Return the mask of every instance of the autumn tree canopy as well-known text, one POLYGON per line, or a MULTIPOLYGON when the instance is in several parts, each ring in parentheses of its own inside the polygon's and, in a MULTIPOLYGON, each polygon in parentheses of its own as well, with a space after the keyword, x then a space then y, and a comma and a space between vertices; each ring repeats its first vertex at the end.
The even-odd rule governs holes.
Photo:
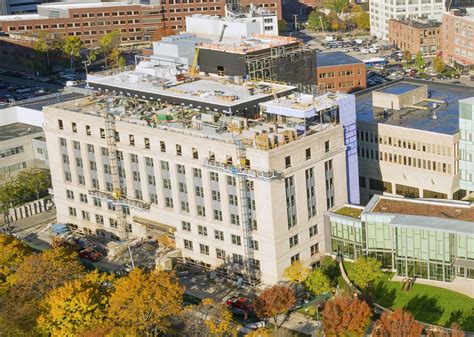
POLYGON ((273 318, 275 323, 275 328, 277 325, 277 316, 285 313, 295 305, 296 301, 295 294, 293 290, 285 286, 279 285, 275 285, 263 291, 261 295, 256 298, 255 305, 255 310, 258 317, 270 319, 273 318))
POLYGON ((110 297, 109 318, 114 326, 115 330, 126 335, 146 334, 154 336, 160 333, 164 334, 168 332, 170 325, 169 317, 178 315, 182 309, 182 301, 183 289, 177 280, 167 272, 163 271, 155 271, 146 273, 140 269, 134 269, 128 276, 118 279, 115 283, 115 290, 110 297))
POLYGON ((371 336, 378 337, 389 337, 393 336, 408 337, 416 337, 421 336, 423 329, 423 325, 415 320, 412 314, 401 309, 398 309, 393 312, 384 312, 379 320, 375 323, 373 331, 371 336))
POLYGON ((62 286, 48 293, 43 303, 43 313, 39 316, 37 321, 39 330, 51 336, 76 336, 81 333, 92 330, 101 325, 106 320, 106 312, 108 305, 110 293, 112 289, 112 277, 105 273, 99 273, 95 271, 86 275, 82 278, 67 282, 62 286))
POLYGON ((349 295, 344 295, 342 296, 333 298, 333 299, 326 302, 324 309, 321 314, 321 319, 323 324, 325 335, 328 337, 345 336, 363 336, 368 325, 372 314, 370 308, 367 303, 349 295))
POLYGON ((305 281, 305 285, 308 290, 315 295, 319 295, 330 292, 331 290, 330 280, 324 273, 321 269, 314 269, 309 275, 305 281))
POLYGON ((381 268, 381 264, 377 259, 373 258, 360 257, 356 261, 353 267, 349 271, 349 278, 353 281, 355 285, 361 289, 365 289, 371 284, 380 278, 383 274, 380 269, 381 268))
POLYGON ((26 246, 19 240, 12 236, 8 236, 0 233, 0 293, 5 286, 7 286, 8 282, 19 266, 30 253, 30 249, 26 246))
POLYGON ((187 307, 182 316, 185 327, 185 335, 190 337, 211 336, 233 336, 237 331, 238 326, 234 323, 232 314, 225 304, 215 302, 211 299, 204 299, 200 304, 187 307))
POLYGON ((300 260, 296 260, 288 267, 284 270, 283 275, 285 277, 290 281, 294 283, 301 283, 305 281, 305 280, 308 276, 310 272, 310 269, 305 266, 304 265, 300 260))

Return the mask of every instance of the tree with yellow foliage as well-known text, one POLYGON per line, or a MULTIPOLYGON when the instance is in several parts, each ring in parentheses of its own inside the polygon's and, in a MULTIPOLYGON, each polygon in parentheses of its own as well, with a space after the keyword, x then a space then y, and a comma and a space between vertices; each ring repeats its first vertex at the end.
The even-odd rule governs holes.
POLYGON ((37 318, 38 329, 48 335, 62 337, 70 336, 72 337, 101 325, 104 321, 106 317, 106 310, 108 306, 109 296, 112 289, 112 283, 113 277, 105 273, 101 273, 94 271, 81 278, 71 281, 52 291, 47 295, 42 305, 43 309, 43 313, 37 318))
POLYGON ((13 275, 18 267, 31 252, 29 248, 26 246, 19 240, 12 236, 8 236, 0 233, 0 292, 2 292, 8 284, 11 276, 13 275))
POLYGON ((204 299, 200 304, 187 307, 185 314, 182 317, 185 324, 186 336, 232 336, 237 335, 238 326, 234 324, 232 314, 228 308, 223 303, 217 303, 211 299, 204 299))
POLYGON ((255 330, 254 330, 249 333, 244 336, 246 337, 269 337, 271 336, 271 332, 268 329, 264 328, 259 328, 255 330))
POLYGON ((182 309, 182 296, 184 292, 182 287, 173 275, 167 272, 158 270, 147 273, 140 269, 134 269, 125 277, 118 279, 115 283, 115 289, 110 298, 109 315, 109 320, 113 327, 112 335, 124 335, 131 336, 142 334, 149 336, 155 336, 169 332, 170 324, 170 318, 179 314, 182 309))
POLYGON ((285 277, 290 281, 293 283, 301 283, 305 281, 308 276, 310 272, 310 269, 305 266, 304 265, 300 260, 296 260, 288 267, 284 270, 283 275, 285 277))

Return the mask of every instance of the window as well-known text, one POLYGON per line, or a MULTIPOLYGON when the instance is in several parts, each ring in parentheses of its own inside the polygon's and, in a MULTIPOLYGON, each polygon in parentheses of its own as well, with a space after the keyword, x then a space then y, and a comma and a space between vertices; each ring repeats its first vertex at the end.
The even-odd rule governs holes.
POLYGON ((164 161, 161 161, 161 166, 162 170, 167 171, 169 171, 169 166, 168 162, 164 161))
POLYGON ((129 144, 133 146, 135 145, 135 140, 134 135, 129 135, 129 144))
POLYGON ((310 247, 311 255, 312 256, 313 256, 319 253, 319 243, 317 243, 315 244, 310 247))
POLYGON ((227 184, 231 186, 236 186, 236 181, 235 177, 227 176, 227 184))
POLYGON ((300 254, 298 254, 300 253, 296 254, 290 258, 290 262, 292 263, 300 260, 300 254))
POLYGON ((226 256, 226 254, 224 250, 217 248, 216 249, 216 256, 219 260, 220 259, 224 260, 226 256))
POLYGON ((197 212, 199 216, 205 217, 206 215, 205 211, 205 207, 200 205, 198 205, 197 208, 197 212))
POLYGON ((193 168, 193 175, 196 179, 197 178, 201 179, 202 177, 202 173, 201 169, 193 168))
POLYGON ((152 158, 146 157, 145 158, 145 162, 147 167, 154 167, 154 163, 152 158))
POLYGON ((90 219, 90 213, 86 211, 83 210, 82 213, 82 219, 89 221, 90 219))
POLYGON ((199 157, 198 150, 196 148, 192 148, 192 151, 193 159, 199 159, 199 157))
POLYGON ((233 253, 232 259, 233 263, 240 264, 238 265, 243 265, 243 256, 239 254, 233 253))
POLYGON ((72 132, 77 133, 77 124, 74 122, 72 122, 71 125, 72 128, 72 132))
POLYGON ((95 216, 96 220, 96 223, 100 224, 104 224, 104 217, 101 215, 96 214, 95 216))
POLYGON ((94 206, 99 207, 101 207, 101 200, 98 198, 93 198, 93 202, 94 206))
POLYGON ((232 224, 238 226, 240 225, 239 215, 234 214, 230 214, 231 225, 232 224))
POLYGON ((160 151, 162 152, 166 152, 166 145, 164 141, 160 141, 160 151))
POLYGON ((241 246, 241 237, 237 235, 231 234, 231 240, 232 244, 236 245, 241 246))
POLYGON ((214 209, 213 212, 213 216, 214 220, 221 221, 222 221, 222 212, 223 211, 219 210, 214 209))
POLYGON ((208 245, 200 244, 200 253, 205 255, 209 255, 209 247, 208 245))
POLYGON ((75 200, 74 199, 74 192, 70 190, 66 190, 66 195, 67 199, 75 200))
POLYGON ((210 180, 216 182, 220 181, 219 180, 219 176, 218 173, 214 172, 210 172, 210 180))
POLYGON ((91 144, 87 144, 87 149, 89 153, 95 153, 94 147, 95 146, 91 144))
POLYGON ((165 179, 167 178, 163 179, 163 188, 166 189, 171 189, 171 183, 170 179, 165 179))
POLYGON ((235 195, 229 194, 229 201, 230 205, 234 205, 237 206, 238 204, 238 197, 235 195))
POLYGON ((206 227, 199 225, 198 226, 198 234, 200 235, 207 236, 207 227, 206 227))
POLYGON ((223 231, 218 230, 214 230, 214 235, 215 239, 222 241, 224 241, 224 235, 223 231))
POLYGON ((168 208, 173 208, 173 199, 169 197, 166 197, 165 200, 165 207, 168 208))
POLYGON ((212 200, 220 202, 221 200, 220 192, 218 191, 213 190, 211 191, 212 195, 212 200))
POLYGON ((76 217, 77 216, 76 209, 72 207, 67 208, 69 209, 69 215, 72 216, 76 217))
POLYGON ((306 160, 312 159, 311 158, 311 150, 312 149, 308 148, 305 150, 306 160))
POLYGON ((176 144, 176 155, 181 156, 182 154, 182 150, 181 146, 182 145, 176 144))
POLYGON ((259 249, 259 246, 258 241, 254 240, 251 240, 250 243, 251 248, 256 251, 260 250, 259 249))
POLYGON ((299 240, 298 235, 295 235, 289 238, 289 244, 290 248, 292 248, 298 244, 299 242, 299 240))
POLYGON ((309 234, 310 238, 318 234, 318 226, 317 224, 312 226, 309 229, 309 234))
POLYGON ((179 191, 182 193, 187 193, 187 187, 185 183, 181 183, 180 181, 179 186, 179 191))
POLYGON ((86 131, 86 135, 91 136, 91 129, 90 125, 86 125, 85 127, 86 131))
POLYGON ((287 156, 286 158, 285 156, 285 168, 287 168, 291 167, 291 156, 287 156))
POLYGON ((88 199, 86 194, 81 193, 79 194, 80 196, 80 201, 83 203, 88 203, 88 199))
POLYGON ((325 143, 325 152, 329 152, 330 148, 330 143, 331 142, 327 141, 325 143))
POLYGON ((64 128, 63 121, 60 119, 58 119, 58 126, 60 130, 63 130, 64 128))
POLYGON ((184 239, 183 241, 184 243, 184 248, 188 250, 193 250, 193 242, 189 240, 184 239))
POLYGON ((195 194, 197 197, 201 197, 205 196, 203 194, 203 188, 198 186, 195 186, 195 194))
POLYGON ((138 164, 138 155, 134 154, 130 154, 130 158, 132 163, 134 163, 138 164))
POLYGON ((178 164, 177 165, 177 170, 178 174, 183 174, 184 176, 185 172, 185 168, 184 165, 178 164))

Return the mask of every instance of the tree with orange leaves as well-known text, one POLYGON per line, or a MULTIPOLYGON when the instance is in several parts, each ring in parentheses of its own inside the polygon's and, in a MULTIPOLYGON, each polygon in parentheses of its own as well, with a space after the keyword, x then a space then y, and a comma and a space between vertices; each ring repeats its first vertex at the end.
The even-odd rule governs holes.
POLYGON ((412 314, 401 309, 398 309, 393 312, 384 312, 379 320, 375 324, 372 335, 375 337, 388 337, 392 336, 409 337, 416 337, 420 336, 423 330, 423 325, 415 320, 412 314))
POLYGON ((372 314, 370 308, 366 302, 360 300, 356 297, 352 297, 348 295, 341 295, 343 296, 336 297, 326 303, 322 312, 321 317, 325 334, 327 337, 346 336, 363 336, 369 323, 372 314))
POLYGON ((277 316, 285 313, 295 305, 296 301, 295 294, 293 290, 285 286, 279 285, 275 285, 263 291, 261 295, 256 299, 255 304, 255 310, 258 317, 265 318, 273 318, 275 325, 275 329, 277 329, 277 316))

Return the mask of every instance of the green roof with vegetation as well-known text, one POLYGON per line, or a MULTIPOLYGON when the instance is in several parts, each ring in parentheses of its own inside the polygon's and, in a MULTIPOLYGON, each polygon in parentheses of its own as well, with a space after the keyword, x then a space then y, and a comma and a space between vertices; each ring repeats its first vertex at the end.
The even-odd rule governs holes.
POLYGON ((363 209, 355 208, 347 206, 343 206, 334 212, 335 213, 341 215, 360 219, 360 214, 362 213, 363 209))

